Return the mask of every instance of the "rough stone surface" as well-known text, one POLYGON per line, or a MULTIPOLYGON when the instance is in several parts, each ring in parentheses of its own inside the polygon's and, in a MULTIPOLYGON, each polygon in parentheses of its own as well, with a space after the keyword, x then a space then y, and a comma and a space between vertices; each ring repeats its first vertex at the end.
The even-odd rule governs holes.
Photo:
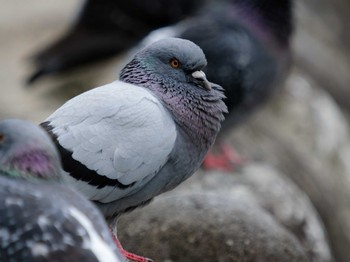
POLYGON ((240 199, 239 197, 212 193, 197 193, 189 192, 177 196, 173 195, 156 199, 151 205, 142 210, 135 211, 121 221, 119 227, 119 236, 125 248, 150 257, 156 261, 179 261, 186 262, 201 261, 205 262, 214 261, 268 261, 272 262, 276 261, 309 261, 296 238, 284 228, 266 212, 253 203, 240 199))
MULTIPOLYGON (((233 174, 199 172, 174 191, 160 197, 161 203, 157 200, 141 210, 135 216, 133 213, 121 219, 119 230, 121 237, 125 237, 124 243, 131 244, 132 250, 138 245, 145 254, 152 253, 153 246, 149 246, 143 238, 132 240, 139 233, 149 235, 157 239, 170 232, 159 231, 159 228, 168 229, 171 222, 169 212, 182 214, 178 230, 182 232, 185 240, 188 236, 187 226, 191 226, 197 234, 205 230, 207 235, 215 239, 215 235, 226 229, 228 224, 245 224, 241 228, 231 233, 236 237, 241 237, 250 226, 254 228, 260 226, 260 220, 242 218, 242 210, 254 210, 258 213, 253 217, 271 216, 276 227, 285 229, 298 240, 309 261, 322 262, 331 261, 330 249, 325 235, 324 228, 317 213, 306 195, 296 187, 292 181, 277 171, 266 165, 250 163, 239 172, 233 174), (196 197, 203 203, 196 208, 201 208, 201 216, 196 215, 190 208, 182 208, 191 205, 193 192, 197 192, 196 197), (192 221, 191 225, 186 224, 185 230, 180 226, 182 220, 191 222, 191 217, 205 217, 197 229, 197 219, 192 221), (211 197, 220 202, 219 206, 212 205, 211 197), (134 233, 130 233, 136 225, 140 228, 134 233), (181 205, 172 204, 179 199, 181 205), (149 221, 158 221, 148 226, 149 221), (213 213, 221 215, 219 217, 211 215, 213 213), (222 206, 226 211, 222 212, 220 208, 222 206), (166 201, 159 208, 157 205, 166 201), (226 212, 232 212, 228 217, 226 212)), ((254 246, 274 245, 280 241, 284 241, 284 235, 278 234, 271 238, 271 230, 260 232, 260 237, 250 239, 254 246)), ((232 249, 227 251, 236 254, 244 254, 243 246, 236 245, 232 249)), ((221 252, 207 254, 209 261, 219 261, 221 252)), ((249 260, 247 256, 244 261, 269 261, 267 256, 263 256, 256 260, 249 260)), ((166 247, 170 249, 172 245, 177 247, 182 243, 173 243, 170 239, 166 247)), ((276 256, 280 259, 285 258, 283 254, 276 252, 276 256)), ((205 254, 209 247, 200 246, 205 254)), ((162 259, 172 255, 167 253, 162 259)), ((183 261, 183 257, 179 257, 177 261, 183 261)), ((232 256, 230 261, 236 261, 232 256)), ((149 242, 159 242, 155 240, 149 242)), ((178 252, 174 249, 173 253, 178 252)), ((186 245, 186 241, 182 245, 186 245)))
POLYGON ((350 261, 350 255, 348 248, 350 244, 350 188, 350 168, 349 164, 350 150, 349 128, 346 119, 337 106, 333 99, 306 76, 297 71, 291 75, 285 89, 275 96, 268 105, 261 110, 243 126, 235 130, 229 140, 234 144, 237 151, 244 155, 252 161, 259 160, 276 167, 291 178, 310 198, 313 204, 319 213, 327 230, 334 255, 336 261, 350 261))

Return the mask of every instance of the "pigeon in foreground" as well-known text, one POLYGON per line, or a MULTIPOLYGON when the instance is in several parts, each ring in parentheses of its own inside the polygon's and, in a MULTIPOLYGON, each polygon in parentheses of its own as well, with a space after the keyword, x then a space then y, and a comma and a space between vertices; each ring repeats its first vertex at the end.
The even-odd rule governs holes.
POLYGON ((169 38, 158 41, 138 52, 134 57, 121 71, 120 80, 85 92, 68 101, 50 116, 42 125, 51 135, 56 143, 61 154, 67 181, 99 206, 111 225, 115 223, 118 215, 148 202, 154 197, 175 187, 195 172, 200 166, 205 155, 214 142, 224 117, 223 113, 227 110, 223 100, 224 96, 221 87, 208 81, 202 70, 206 65, 205 55, 199 47, 190 41, 176 38, 169 38))
POLYGON ((125 261, 113 243, 113 240, 102 216, 95 206, 85 198, 63 185, 60 162, 58 152, 47 134, 39 127, 26 121, 14 119, 0 121, 0 261, 43 262, 79 262, 83 261, 92 262, 116 262, 125 261))
MULTIPOLYGON (((144 41, 147 44, 165 37, 177 37, 190 40, 202 48, 208 61, 208 65, 204 70, 208 78, 224 88, 227 99, 225 100, 229 113, 224 122, 218 138, 218 145, 223 145, 222 141, 228 130, 245 120, 255 109, 266 101, 277 87, 281 86, 288 73, 291 62, 291 55, 290 42, 293 30, 292 0, 277 1, 273 0, 226 0, 222 1, 210 2, 194 15, 187 19, 180 22, 174 26, 163 28, 151 33, 144 41)), ((209 153, 204 163, 206 167, 230 169, 232 160, 234 163, 233 152, 228 147, 223 146, 223 154, 216 156, 209 153)))
POLYGON ((79 14, 78 18, 68 31, 59 39, 33 57, 36 69, 27 80, 28 85, 45 75, 63 72, 76 67, 115 55, 127 49, 136 44, 151 31, 160 27, 166 26, 179 21, 199 7, 202 0, 130 0, 126 1, 106 0, 85 0, 79 14))

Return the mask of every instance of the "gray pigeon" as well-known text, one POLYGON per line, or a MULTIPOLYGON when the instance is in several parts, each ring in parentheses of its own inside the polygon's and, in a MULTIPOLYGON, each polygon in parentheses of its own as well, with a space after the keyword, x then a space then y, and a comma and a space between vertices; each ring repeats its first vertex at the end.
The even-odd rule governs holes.
POLYGON ((156 42, 137 53, 131 61, 121 70, 120 80, 88 91, 77 96, 67 102, 52 114, 42 125, 52 136, 61 154, 64 170, 68 173, 64 178, 86 196, 97 204, 112 225, 116 222, 118 215, 148 202, 154 197, 175 187, 194 173, 199 167, 207 151, 213 144, 224 118, 223 114, 227 109, 223 101, 224 96, 221 87, 208 81, 202 70, 206 65, 205 55, 199 47, 189 40, 169 38, 156 42))
POLYGON ((58 152, 47 134, 39 127, 26 121, 10 119, 0 121, 0 261, 17 262, 43 262, 47 261, 54 262, 66 261, 75 262, 85 261, 90 262, 116 262, 125 261, 115 246, 109 230, 101 214, 92 203, 66 186, 62 184, 60 162, 58 152))

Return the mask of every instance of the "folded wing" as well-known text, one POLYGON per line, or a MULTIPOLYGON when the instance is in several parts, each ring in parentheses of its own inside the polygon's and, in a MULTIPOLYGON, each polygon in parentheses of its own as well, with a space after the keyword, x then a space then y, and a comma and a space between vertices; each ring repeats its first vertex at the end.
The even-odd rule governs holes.
MULTIPOLYGON (((79 180, 73 173, 67 178, 71 183, 75 183, 90 199, 105 202, 116 200, 133 192, 149 181, 166 162, 173 148, 177 134, 175 124, 170 114, 163 106, 161 102, 146 89, 122 82, 117 81, 112 83, 86 92, 68 101, 48 118, 46 123, 51 127, 51 131, 61 147, 71 153, 72 160, 85 167, 89 173, 88 181, 83 177, 79 180)), ((81 169, 79 176, 83 175, 81 169)))

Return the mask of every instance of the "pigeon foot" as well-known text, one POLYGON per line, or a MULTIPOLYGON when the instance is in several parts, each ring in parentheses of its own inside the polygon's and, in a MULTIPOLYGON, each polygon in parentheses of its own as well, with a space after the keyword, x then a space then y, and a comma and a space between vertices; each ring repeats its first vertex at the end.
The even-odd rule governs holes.
POLYGON ((204 169, 209 170, 221 170, 227 172, 231 172, 235 170, 235 167, 242 165, 247 161, 239 155, 233 148, 228 145, 220 145, 219 148, 220 152, 214 154, 211 149, 205 157, 205 158, 202 165, 204 169))
POLYGON ((125 258, 127 258, 127 260, 135 262, 154 262, 152 259, 140 256, 127 251, 123 248, 118 238, 113 234, 112 233, 113 239, 117 247, 125 258))

